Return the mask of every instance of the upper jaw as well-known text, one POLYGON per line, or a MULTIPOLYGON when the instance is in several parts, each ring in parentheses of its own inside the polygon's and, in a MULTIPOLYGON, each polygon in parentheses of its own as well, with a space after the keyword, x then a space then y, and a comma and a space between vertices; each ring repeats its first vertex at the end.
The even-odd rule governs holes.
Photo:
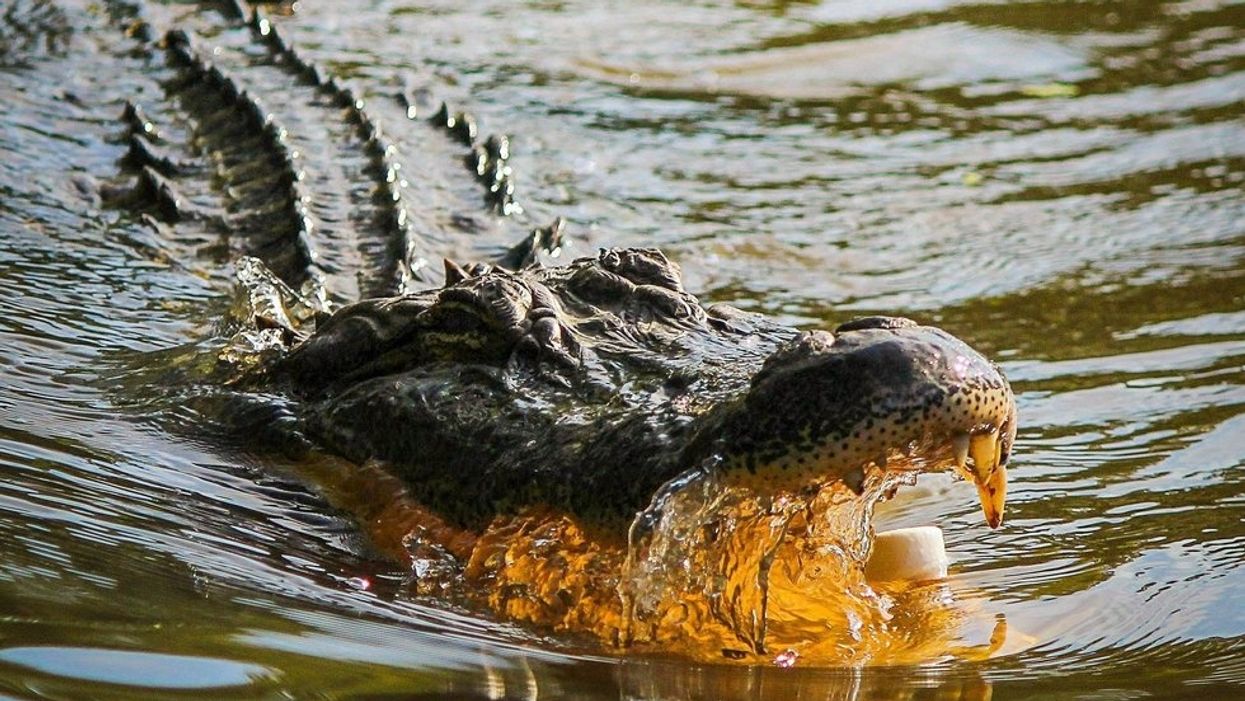
MULTIPOLYGON (((953 470, 976 487, 983 514, 990 529, 1002 525, 1007 491, 1007 468, 1017 428, 1017 412, 1014 394, 999 368, 960 340, 939 329, 906 324, 887 319, 882 325, 891 334, 909 336, 914 362, 924 367, 915 380, 918 389, 922 383, 945 390, 944 401, 927 413, 924 424, 916 429, 925 444, 949 438, 953 470)), ((850 322, 846 327, 859 326, 861 322, 850 322)))
POLYGON ((806 334, 773 355, 755 381, 736 420, 727 426, 727 444, 738 447, 727 471, 758 489, 794 489, 806 485, 839 481, 850 487, 860 484, 861 469, 904 469, 905 461, 888 463, 888 455, 924 453, 913 465, 920 470, 952 469, 976 485, 986 521, 993 529, 1003 523, 1008 463, 1016 428, 1015 397, 999 369, 967 344, 939 329, 895 318, 870 318, 844 324, 832 335, 821 331, 806 334))

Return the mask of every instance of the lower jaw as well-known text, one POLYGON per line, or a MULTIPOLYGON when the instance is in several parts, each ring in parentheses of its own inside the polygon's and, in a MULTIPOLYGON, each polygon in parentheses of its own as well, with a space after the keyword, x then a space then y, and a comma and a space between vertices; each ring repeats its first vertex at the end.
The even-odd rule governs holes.
POLYGON ((758 498, 753 490, 712 482, 688 485, 662 504, 662 516, 638 539, 633 533, 621 583, 625 603, 624 618, 632 645, 643 649, 672 651, 704 661, 738 660, 753 663, 798 656, 802 663, 827 666, 923 662, 944 657, 954 644, 959 616, 941 587, 893 583, 881 586, 869 582, 863 573, 873 537, 872 508, 905 484, 911 484, 926 465, 895 454, 886 468, 868 468, 858 494, 838 483, 800 493, 758 498))
MULTIPOLYGON (((586 530, 571 516, 542 508, 495 520, 482 533, 449 539, 422 523, 428 512, 396 493, 384 517, 363 520, 375 545, 411 566, 415 591, 491 610, 501 617, 562 633, 594 635, 606 646, 620 651, 671 654, 708 662, 737 661, 753 664, 798 658, 802 667, 918 663, 941 659, 964 649, 960 631, 972 611, 953 597, 945 582, 877 584, 866 580, 864 569, 871 543, 873 507, 935 465, 931 458, 913 459, 895 452, 884 469, 869 468, 860 495, 838 483, 802 493, 768 497, 703 476, 684 485, 661 504, 660 512, 625 543, 586 530)), ((380 490, 366 484, 362 489, 374 496, 380 490)))

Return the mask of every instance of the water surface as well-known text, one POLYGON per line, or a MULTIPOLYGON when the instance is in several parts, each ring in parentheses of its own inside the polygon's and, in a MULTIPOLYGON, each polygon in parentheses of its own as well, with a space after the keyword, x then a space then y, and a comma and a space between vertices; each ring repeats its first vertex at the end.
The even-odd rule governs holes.
MULTIPOLYGON (((946 530, 954 585, 1022 642, 989 659, 887 669, 731 668, 660 658, 614 658, 581 641, 553 638, 413 595, 400 568, 368 547, 349 515, 334 510, 298 466, 254 455, 143 414, 151 390, 130 379, 147 352, 191 348, 214 331, 228 304, 228 255, 210 240, 156 238, 130 214, 101 204, 99 188, 117 177, 124 98, 159 99, 161 68, 120 40, 124 3, 14 1, 14 11, 73 28, 22 41, 0 28, 0 631, 0 691, 16 698, 909 698, 936 690, 969 698, 1129 697, 1235 697, 1245 681, 1245 196, 1245 10, 1229 2, 986 3, 929 1, 802 3, 421 3, 381 0, 343 9, 309 2, 272 20, 306 52, 366 95, 402 151, 431 222, 477 207, 475 184, 446 170, 448 148, 403 130, 400 111, 385 95, 412 88, 473 110, 485 130, 512 134, 520 215, 444 245, 458 258, 490 255, 525 228, 565 215, 575 256, 605 245, 659 245, 682 264, 692 291, 807 327, 829 327, 857 313, 901 313, 945 327, 1001 362, 1020 398, 1021 425, 1005 528, 986 530, 969 486, 931 478, 888 507, 879 527, 936 523, 946 530)), ((216 11, 171 3, 161 17, 216 11)))

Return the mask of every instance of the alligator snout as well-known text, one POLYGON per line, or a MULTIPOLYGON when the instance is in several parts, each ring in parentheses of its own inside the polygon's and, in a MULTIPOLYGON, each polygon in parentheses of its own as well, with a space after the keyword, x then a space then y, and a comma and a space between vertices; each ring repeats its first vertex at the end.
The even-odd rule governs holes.
POLYGON ((822 331, 805 332, 769 356, 744 398, 722 429, 728 478, 759 490, 796 489, 837 480, 860 494, 870 473, 886 470, 896 454, 918 459, 904 463, 922 470, 953 469, 977 486, 986 520, 992 528, 1001 524, 1006 490, 1006 467, 1016 432, 1016 408, 1013 393, 999 369, 965 343, 943 331, 902 318, 870 317, 843 324, 833 334, 822 331))

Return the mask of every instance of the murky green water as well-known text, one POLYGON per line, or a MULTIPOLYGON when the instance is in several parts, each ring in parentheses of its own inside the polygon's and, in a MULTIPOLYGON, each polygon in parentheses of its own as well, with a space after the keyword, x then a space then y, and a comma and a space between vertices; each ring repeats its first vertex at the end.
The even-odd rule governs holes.
MULTIPOLYGON (((566 215, 577 255, 604 245, 660 245, 681 262, 693 291, 807 326, 829 326, 859 312, 900 312, 941 325, 1001 360, 1020 397, 1022 425, 1004 529, 985 530, 969 487, 932 480, 886 511, 879 525, 941 524, 954 560, 953 581, 1026 642, 986 662, 855 670, 706 667, 668 659, 624 659, 572 654, 579 646, 413 598, 398 567, 369 551, 349 518, 331 509, 296 470, 172 427, 180 418, 144 416, 142 386, 127 380, 143 353, 187 345, 210 335, 227 302, 227 253, 204 238, 158 239, 125 212, 100 205, 96 185, 116 179, 124 98, 159 100, 161 69, 123 40, 119 3, 3 1, 0 17, 63 17, 73 32, 25 35, 0 27, 0 693, 17 698, 946 698, 1234 698, 1245 689, 1245 18, 1245 7, 1216 1, 988 4, 929 1, 793 3, 418 3, 310 4, 274 20, 308 55, 354 82, 397 142, 430 227, 478 210, 476 185, 449 166, 451 148, 404 130, 399 107, 380 99, 407 85, 474 110, 485 130, 512 133, 521 215, 512 223, 479 222, 473 238, 445 227, 444 250, 465 258, 495 253, 528 226, 566 215)), ((156 8, 159 17, 226 26, 215 10, 179 5, 156 8)), ((326 149, 322 183, 349 185, 326 149)))

